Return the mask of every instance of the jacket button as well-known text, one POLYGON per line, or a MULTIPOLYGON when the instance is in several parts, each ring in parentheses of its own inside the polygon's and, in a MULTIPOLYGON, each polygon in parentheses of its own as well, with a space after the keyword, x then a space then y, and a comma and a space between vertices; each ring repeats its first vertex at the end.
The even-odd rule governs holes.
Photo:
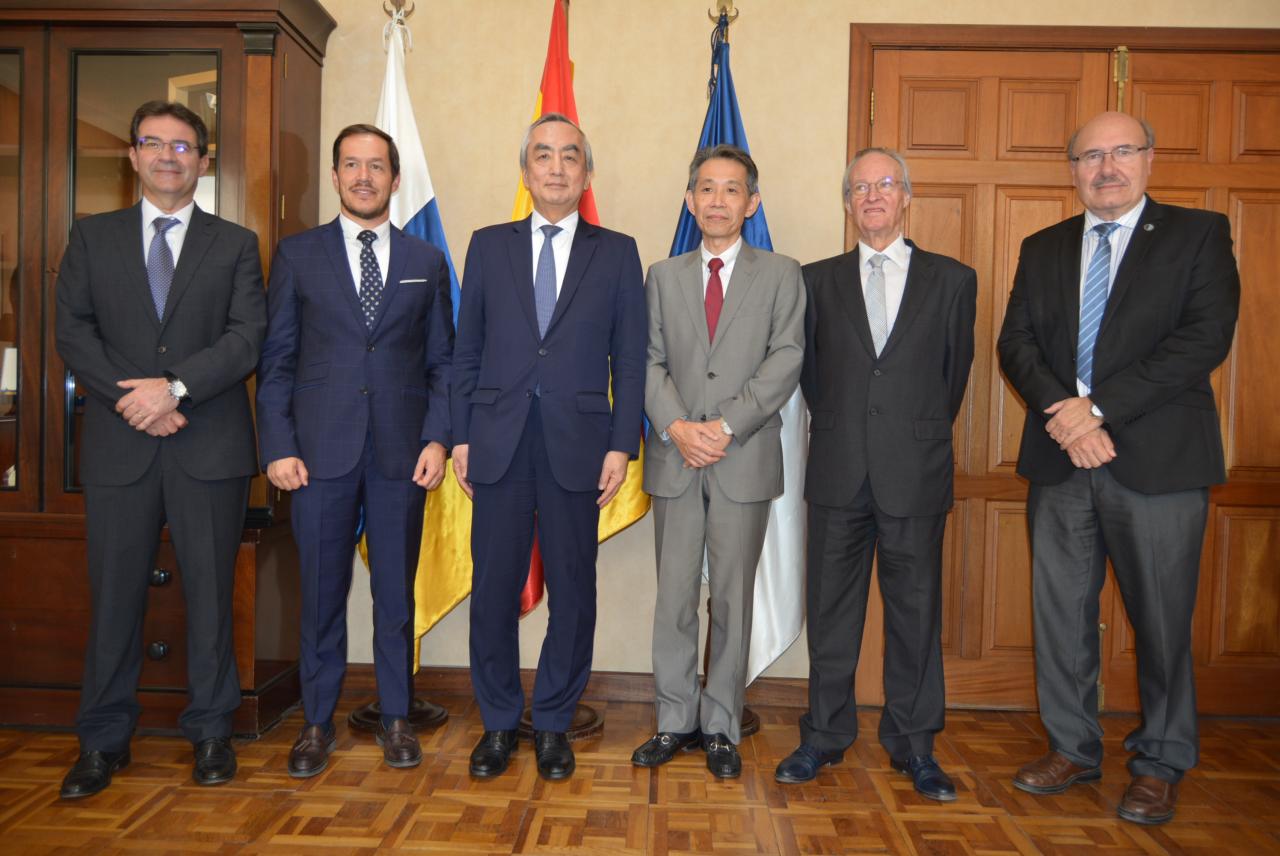
POLYGON ((704 415, 699 415, 699 421, 704 422, 706 421, 706 416, 704 415))
POLYGON ((877 377, 881 376, 882 375, 882 371, 877 368, 873 370, 873 375, 877 377))
POLYGON ((359 391, 363 395, 368 395, 368 391, 367 387, 361 387, 359 391))
POLYGON ((874 416, 879 415, 879 409, 874 407, 869 410, 870 415, 874 416))
POLYGON ((532 396, 532 391, 530 390, 526 390, 526 398, 531 398, 532 396))
POLYGON ((370 352, 374 352, 375 350, 375 345, 371 344, 370 343, 367 347, 367 351, 370 352))
POLYGON ((716 379, 717 375, 715 372, 708 372, 707 377, 712 380, 716 379))
POLYGON ((167 346, 161 345, 157 349, 157 354, 165 354, 167 351, 167 346))
POLYGON ((538 351, 538 355, 543 357, 547 356, 549 352, 546 348, 540 348, 538 351))

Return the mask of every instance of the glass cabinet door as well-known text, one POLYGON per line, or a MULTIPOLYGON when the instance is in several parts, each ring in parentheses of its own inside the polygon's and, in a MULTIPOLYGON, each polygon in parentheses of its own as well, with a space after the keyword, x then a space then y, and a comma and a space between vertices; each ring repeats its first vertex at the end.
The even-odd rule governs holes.
MULTIPOLYGON (((150 100, 179 101, 201 117, 209 131, 210 167, 197 186, 196 204, 204 210, 237 219, 238 194, 224 193, 228 160, 238 169, 238 159, 226 157, 228 147, 221 144, 227 131, 218 118, 227 104, 223 98, 239 99, 238 86, 231 83, 223 67, 224 57, 235 56, 239 46, 229 34, 176 36, 171 32, 161 47, 138 44, 104 44, 104 32, 61 31, 52 44, 51 85, 68 87, 71 109, 63 127, 51 127, 51 152, 65 151, 67 168, 62 187, 55 187, 51 175, 49 199, 66 199, 66 208, 49 216, 50 252, 60 260, 73 222, 84 217, 133 206, 140 198, 141 189, 130 161, 132 115, 138 106, 150 100)), ((74 511, 80 507, 79 458, 85 397, 71 372, 62 367, 59 373, 50 372, 50 416, 64 430, 50 433, 50 440, 61 439, 57 449, 49 449, 48 509, 74 511)), ((241 71, 237 65, 228 71, 237 85, 241 71)))

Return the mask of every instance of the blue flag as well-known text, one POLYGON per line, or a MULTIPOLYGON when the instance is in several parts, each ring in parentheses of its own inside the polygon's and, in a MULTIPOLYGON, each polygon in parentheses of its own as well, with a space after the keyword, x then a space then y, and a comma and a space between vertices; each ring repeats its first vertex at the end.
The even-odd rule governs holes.
MULTIPOLYGON (((750 153, 730 69, 729 56, 730 47, 727 39, 728 17, 722 14, 712 38, 712 61, 710 87, 710 101, 697 147, 701 149, 721 144, 732 144, 750 153)), ((677 226, 670 253, 673 257, 694 249, 699 245, 702 235, 694 219, 682 202, 677 226)), ((772 245, 762 203, 753 216, 744 221, 743 239, 752 246, 772 251, 772 245)))

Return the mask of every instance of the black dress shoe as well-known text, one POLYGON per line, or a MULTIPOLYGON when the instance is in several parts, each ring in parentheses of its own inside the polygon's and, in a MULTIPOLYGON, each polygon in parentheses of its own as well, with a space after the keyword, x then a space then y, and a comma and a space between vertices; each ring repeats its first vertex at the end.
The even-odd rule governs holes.
POLYGON ((929 756, 913 756, 907 759, 891 759, 893 768, 912 777, 915 790, 923 796, 937 801, 952 801, 958 799, 953 782, 941 769, 933 757, 929 756))
POLYGON ((336 746, 336 731, 330 726, 314 724, 304 726, 290 751, 287 764, 288 775, 297 778, 309 778, 317 775, 326 769, 329 755, 333 752, 336 746))
POLYGON ((418 766, 423 758, 418 738, 407 718, 395 718, 389 727, 379 721, 375 737, 377 744, 383 748, 384 762, 394 768, 406 768, 418 766))
POLYGON ((574 754, 567 739, 565 732, 535 731, 534 740, 538 772, 543 778, 554 781, 567 778, 574 772, 575 766, 574 754))
POLYGON ((816 778, 819 768, 839 763, 843 758, 843 751, 827 752, 806 743, 801 743, 792 753, 781 761, 775 771, 775 780, 780 783, 797 784, 811 781, 816 778))
POLYGON ((127 766, 130 762, 130 752, 126 749, 121 752, 87 751, 80 754, 75 764, 65 777, 61 786, 60 796, 65 799, 72 799, 90 796, 103 790, 109 786, 113 773, 127 766))
POLYGON ((706 761, 707 769, 714 775, 721 778, 735 778, 740 776, 742 764, 741 758, 735 745, 722 733, 702 736, 703 746, 706 752, 706 761))
POLYGON ((217 785, 232 780, 237 770, 236 756, 229 738, 209 738, 198 743, 195 747, 194 756, 193 779, 200 785, 217 785))
POLYGON ((671 761, 679 751, 688 751, 699 746, 701 738, 700 732, 695 731, 687 733, 669 732, 659 732, 634 751, 631 760, 633 765, 643 767, 655 767, 671 761))
POLYGON ((500 731, 486 731, 471 753, 469 770, 471 775, 480 778, 490 778, 498 776, 507 769, 511 755, 517 750, 518 739, 516 730, 502 730, 500 731))

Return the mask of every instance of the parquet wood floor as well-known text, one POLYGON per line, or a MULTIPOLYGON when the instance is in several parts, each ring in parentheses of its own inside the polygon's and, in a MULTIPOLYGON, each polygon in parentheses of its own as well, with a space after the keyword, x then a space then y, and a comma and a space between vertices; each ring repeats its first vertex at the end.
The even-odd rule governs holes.
POLYGON ((549 784, 537 776, 531 746, 522 744, 507 775, 488 782, 470 780, 467 755, 483 728, 473 702, 465 697, 436 697, 452 714, 444 727, 423 736, 424 764, 408 772, 386 768, 371 737, 348 731, 344 722, 354 698, 340 710, 339 745, 326 772, 310 780, 291 780, 283 767, 302 717, 296 712, 259 742, 237 741, 240 771, 233 783, 210 789, 190 782, 190 746, 177 738, 139 737, 133 742, 133 762, 102 795, 72 803, 58 800, 57 789, 77 750, 73 734, 0 730, 0 854, 322 854, 685 854, 1280 854, 1280 721, 1203 720, 1201 765, 1182 784, 1177 818, 1165 827, 1145 828, 1118 820, 1114 811, 1128 780, 1121 741, 1136 720, 1125 715, 1105 718, 1107 752, 1103 780, 1051 797, 1034 797, 1012 788, 1011 777, 1020 764, 1042 752, 1045 744, 1034 714, 952 711, 936 748, 939 761, 957 782, 959 801, 942 805, 916 796, 907 778, 893 771, 874 737, 879 711, 861 712, 862 735, 842 764, 827 769, 809 786, 781 786, 772 779, 774 766, 796 743, 797 708, 756 706, 762 730, 743 744, 744 772, 739 780, 717 780, 706 773, 701 753, 689 753, 654 771, 632 768, 629 753, 652 732, 652 707, 638 702, 594 702, 605 714, 604 735, 576 744, 577 773, 567 781, 549 784))

